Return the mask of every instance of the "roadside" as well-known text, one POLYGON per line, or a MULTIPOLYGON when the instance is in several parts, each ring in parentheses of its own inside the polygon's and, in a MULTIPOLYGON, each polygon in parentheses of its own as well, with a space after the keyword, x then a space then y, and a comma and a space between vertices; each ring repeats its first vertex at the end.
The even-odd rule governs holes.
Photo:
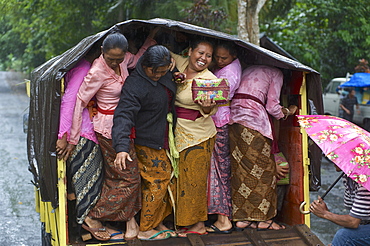
POLYGON ((1 129, 0 134, 0 158, 1 162, 0 183, 0 192, 1 196, 0 203, 1 208, 0 213, 1 220, 0 227, 1 234, 0 239, 0 245, 15 246, 39 246, 41 242, 40 233, 40 224, 38 215, 35 211, 34 194, 34 187, 31 182, 32 176, 28 169, 28 164, 26 148, 26 135, 23 131, 23 115, 28 111, 29 99, 26 94, 24 84, 18 85, 23 82, 22 74, 9 72, 0 72, 0 125, 1 129))

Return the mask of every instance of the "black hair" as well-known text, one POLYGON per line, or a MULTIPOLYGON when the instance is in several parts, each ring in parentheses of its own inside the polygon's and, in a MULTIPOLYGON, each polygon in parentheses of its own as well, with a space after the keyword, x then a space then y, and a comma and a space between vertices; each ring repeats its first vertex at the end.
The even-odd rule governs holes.
POLYGON ((156 45, 149 47, 145 53, 143 55, 141 59, 141 65, 147 67, 152 67, 154 72, 156 71, 158 67, 166 66, 170 65, 171 61, 171 55, 169 50, 165 47, 161 45, 156 45))
POLYGON ((114 30, 114 31, 107 36, 104 40, 102 44, 103 50, 103 52, 106 52, 112 49, 118 48, 122 50, 123 52, 127 52, 128 50, 128 42, 126 38, 123 34, 118 32, 114 30))
POLYGON ((236 57, 238 53, 237 50, 236 45, 234 43, 228 42, 224 42, 220 41, 222 42, 217 43, 217 47, 221 47, 224 48, 229 51, 229 52, 231 56, 235 56, 236 57))
POLYGON ((200 43, 205 43, 209 44, 212 48, 213 50, 214 48, 214 43, 209 39, 203 38, 199 38, 197 39, 196 39, 190 42, 190 48, 193 50, 197 48, 200 43))

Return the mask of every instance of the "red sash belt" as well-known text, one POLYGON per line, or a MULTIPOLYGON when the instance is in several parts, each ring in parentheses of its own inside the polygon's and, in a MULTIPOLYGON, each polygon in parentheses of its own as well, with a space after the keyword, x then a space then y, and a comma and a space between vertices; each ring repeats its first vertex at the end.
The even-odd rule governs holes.
MULTIPOLYGON (((114 115, 114 111, 116 110, 106 110, 102 109, 98 106, 97 108, 98 112, 99 112, 106 115, 114 115)), ((136 137, 136 132, 135 127, 132 127, 130 137, 130 139, 135 139, 136 137)))
POLYGON ((106 110, 102 109, 98 106, 97 108, 98 112, 99 112, 106 115, 114 115, 114 111, 116 110, 106 110))
POLYGON ((249 99, 254 101, 260 104, 265 107, 265 104, 258 98, 252 95, 239 93, 238 93, 234 94, 233 100, 234 99, 249 99))
POLYGON ((202 114, 197 110, 189 109, 181 107, 177 107, 175 108, 177 115, 177 117, 180 118, 186 119, 194 121, 198 118, 202 117, 202 114))

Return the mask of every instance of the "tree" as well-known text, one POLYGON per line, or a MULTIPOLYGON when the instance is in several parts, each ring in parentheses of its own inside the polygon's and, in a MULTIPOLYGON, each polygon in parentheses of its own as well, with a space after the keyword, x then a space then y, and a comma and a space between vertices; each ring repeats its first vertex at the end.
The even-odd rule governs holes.
POLYGON ((345 0, 297 0, 291 9, 282 16, 277 16, 269 22, 262 23, 261 27, 266 33, 270 37, 300 61, 312 67, 321 73, 324 84, 334 77, 341 77, 345 76, 347 72, 353 73, 355 66, 360 58, 364 58, 368 60, 370 55, 370 21, 368 17, 370 16, 370 7, 366 0, 361 0, 351 1, 345 0))
POLYGON ((239 38, 243 39, 259 46, 259 35, 260 31, 259 26, 259 13, 267 0, 238 0, 238 34, 239 38))
POLYGON ((220 29, 222 22, 222 21, 226 19, 226 15, 223 9, 213 9, 211 5, 208 4, 208 0, 195 0, 194 5, 184 10, 187 15, 184 19, 184 21, 190 23, 217 30, 221 30, 220 29))

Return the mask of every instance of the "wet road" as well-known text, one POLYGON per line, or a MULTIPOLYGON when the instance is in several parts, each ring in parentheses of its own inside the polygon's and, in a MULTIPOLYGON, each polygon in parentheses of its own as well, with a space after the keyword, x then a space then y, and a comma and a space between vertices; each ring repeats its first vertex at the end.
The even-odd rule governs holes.
MULTIPOLYGON (((334 235, 337 230, 341 228, 341 227, 327 220, 319 218, 311 213, 311 229, 319 238, 326 246, 331 242, 334 235)), ((343 203, 344 186, 343 185, 342 180, 340 180, 327 195, 325 198, 328 208, 332 212, 338 214, 348 214, 348 210, 345 209, 343 203)), ((336 172, 333 164, 328 162, 324 157, 322 161, 321 175, 322 183, 320 191, 310 193, 310 200, 312 201, 318 197, 323 195, 332 183, 336 180, 340 173, 336 172)))
MULTIPOLYGON (((0 227, 0 245, 15 246, 41 246, 39 214, 34 211, 34 187, 31 183, 32 176, 28 169, 28 164, 26 148, 26 135, 23 131, 23 114, 28 112, 28 108, 29 100, 25 92, 25 85, 16 85, 23 82, 23 78, 18 74, 6 72, 0 72, 0 163, 1 167, 0 178, 0 216, 1 220, 0 227)), ((330 243, 335 232, 340 227, 330 222, 311 215, 311 229, 321 240, 326 245, 330 243)), ((328 204, 329 209, 333 212, 342 214, 346 213, 343 206, 343 186, 340 181, 327 196, 325 200, 328 204)), ((317 195, 322 195, 338 175, 335 171, 332 165, 324 160, 322 168, 322 187, 320 191, 316 192, 311 192, 311 200, 317 198, 317 195)))
POLYGON ((34 211, 34 187, 31 183, 32 175, 28 170, 28 164, 26 148, 26 135, 23 131, 23 114, 28 111, 29 100, 25 92, 25 85, 15 85, 24 81, 20 74, 0 72, 0 169, 0 219, 0 245, 13 246, 41 246, 40 225, 38 214, 34 211))

